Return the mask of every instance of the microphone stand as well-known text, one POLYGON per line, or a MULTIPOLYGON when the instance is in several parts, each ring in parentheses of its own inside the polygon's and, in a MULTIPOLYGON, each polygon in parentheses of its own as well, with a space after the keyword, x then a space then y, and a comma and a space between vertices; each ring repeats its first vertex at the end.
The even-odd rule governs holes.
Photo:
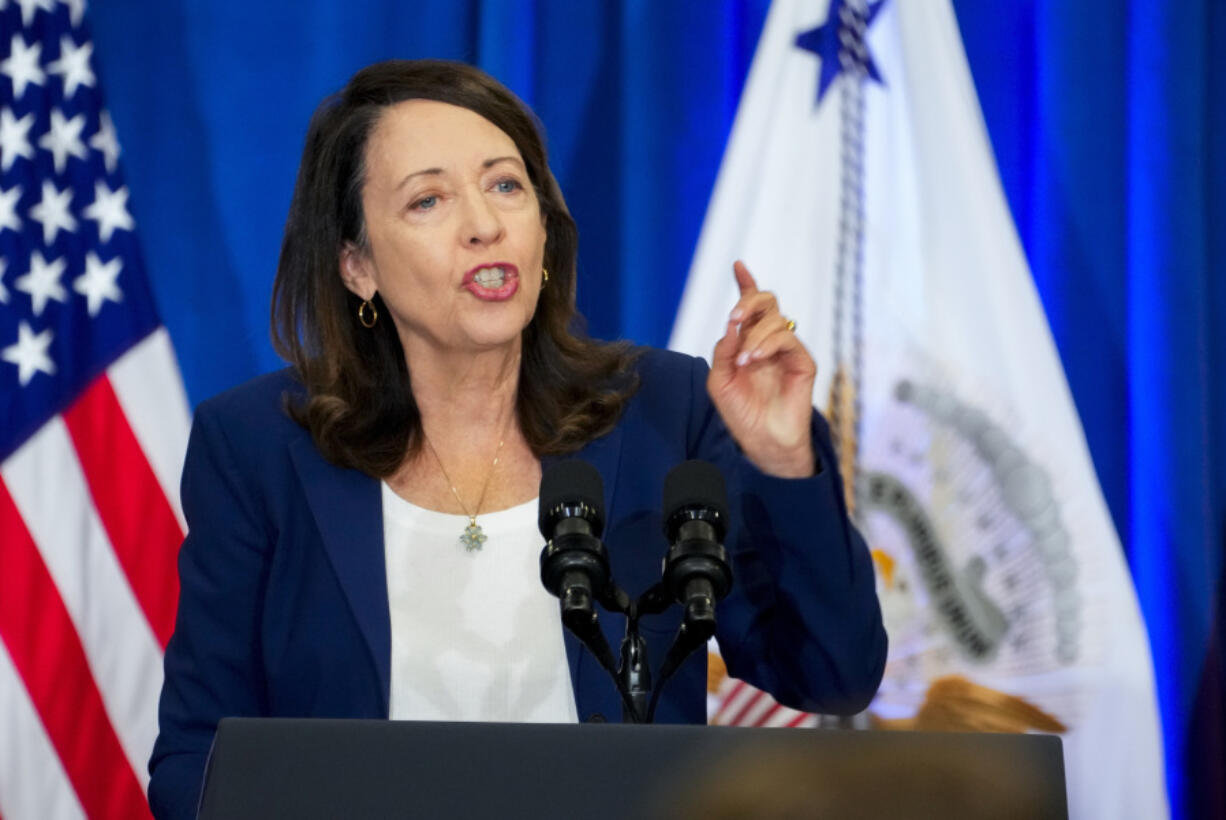
POLYGON ((726 595, 733 580, 722 542, 727 502, 722 478, 712 465, 690 461, 674 469, 666 479, 665 506, 669 511, 665 533, 672 545, 664 562, 662 578, 634 601, 612 580, 606 551, 599 538, 603 523, 599 474, 581 462, 566 463, 542 480, 543 489, 548 481, 578 480, 585 491, 572 498, 562 497, 560 505, 543 501, 552 494, 542 489, 541 532, 549 538, 541 555, 541 578, 546 588, 560 599, 562 621, 612 677, 623 705, 623 723, 652 722, 663 686, 691 653, 703 646, 716 632, 715 603, 726 595), (660 680, 654 691, 646 643, 639 630, 640 616, 665 612, 674 602, 683 605, 684 617, 659 671, 660 680), (597 602, 609 611, 626 615, 626 627, 618 663, 598 623, 597 602))
POLYGON ((690 654, 705 644, 714 633, 715 623, 713 609, 692 613, 689 608, 660 669, 658 685, 653 687, 646 642, 638 629, 641 616, 662 613, 674 604, 664 583, 658 583, 650 588, 634 602, 618 587, 610 600, 602 601, 610 611, 626 615, 626 631, 620 647, 620 663, 614 669, 612 652, 597 624, 594 610, 588 618, 564 618, 564 624, 576 635, 613 679, 622 701, 622 720, 626 723, 651 723, 665 682, 671 677, 690 654))
POLYGON ((659 686, 653 693, 646 714, 646 723, 654 722, 655 711, 665 682, 673 675, 689 655, 706 644, 715 633, 715 618, 713 609, 704 610, 686 606, 683 620, 661 666, 659 686))
POLYGON ((637 633, 637 618, 629 617, 634 608, 625 592, 618 587, 611 585, 607 595, 601 602, 609 611, 628 613, 627 634, 621 646, 621 665, 617 666, 611 649, 600 627, 592 599, 586 596, 564 597, 561 602, 563 625, 573 633, 613 679, 622 701, 623 722, 642 723, 640 716, 646 714, 646 693, 650 691, 650 673, 646 661, 646 646, 637 633), (635 640, 631 642, 631 624, 635 640))
POLYGON ((665 611, 673 602, 666 596, 663 584, 656 584, 645 592, 638 600, 626 608, 626 633, 621 646, 621 664, 616 677, 617 686, 625 690, 628 699, 633 706, 632 712, 623 711, 623 722, 643 723, 651 721, 653 709, 648 707, 656 700, 652 695, 652 682, 646 644, 639 631, 639 619, 642 615, 657 614, 665 611))
POLYGON ((622 720, 627 723, 642 723, 647 712, 648 700, 651 690, 651 677, 646 644, 638 630, 638 616, 637 607, 632 605, 627 615, 626 634, 621 645, 621 661, 617 676, 618 687, 625 690, 630 709, 623 708, 622 720))

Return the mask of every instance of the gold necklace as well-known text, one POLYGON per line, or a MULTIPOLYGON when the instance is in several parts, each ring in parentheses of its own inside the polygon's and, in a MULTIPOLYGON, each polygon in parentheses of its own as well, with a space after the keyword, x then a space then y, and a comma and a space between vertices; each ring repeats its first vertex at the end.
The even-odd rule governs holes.
POLYGON ((479 513, 495 469, 499 461, 500 455, 505 439, 505 432, 498 445, 493 462, 484 484, 475 510, 470 513, 460 496, 456 487, 450 478, 440 457, 423 430, 423 439, 437 462, 457 502, 470 522, 459 539, 467 551, 471 552, 480 550, 487 538, 482 529, 477 523, 476 517, 479 513))

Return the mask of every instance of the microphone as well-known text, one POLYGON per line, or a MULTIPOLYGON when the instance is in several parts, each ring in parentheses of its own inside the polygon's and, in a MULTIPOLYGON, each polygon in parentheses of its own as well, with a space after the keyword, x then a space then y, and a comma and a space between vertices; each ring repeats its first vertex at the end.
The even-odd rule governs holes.
POLYGON ((600 627, 593 601, 597 601, 611 611, 626 612, 630 606, 627 596, 612 581, 606 549, 600 539, 604 527, 603 483, 599 472, 591 465, 577 459, 552 464, 543 474, 540 489, 538 527, 546 542, 540 557, 542 583, 551 594, 559 598, 563 624, 585 645, 600 664, 612 677, 623 703, 623 715, 629 722, 639 722, 642 712, 619 675, 615 657, 600 627))
POLYGON ((715 632, 715 603, 727 595, 733 581, 723 542, 727 529, 727 494, 722 474, 713 464, 691 459, 680 464, 667 475, 664 483, 662 507, 665 535, 670 545, 664 564, 664 584, 674 599, 685 607, 684 625, 689 641, 706 641, 715 632))
POLYGON ((589 464, 575 459, 554 464, 543 473, 540 489, 538 526, 546 542, 540 558, 542 583, 549 592, 560 599, 563 623, 578 635, 590 634, 597 617, 593 605, 594 600, 604 602, 613 595, 607 552, 600 538, 604 527, 603 483, 599 472, 589 464))
POLYGON ((701 647, 714 635, 716 628, 715 604, 728 594, 733 581, 722 541, 727 531, 727 496, 723 476, 713 464, 691 459, 680 464, 665 477, 662 497, 663 530, 670 546, 664 562, 662 584, 669 595, 685 608, 682 623, 659 671, 659 683, 647 707, 647 722, 653 722, 663 685, 676 671, 690 654, 701 647))

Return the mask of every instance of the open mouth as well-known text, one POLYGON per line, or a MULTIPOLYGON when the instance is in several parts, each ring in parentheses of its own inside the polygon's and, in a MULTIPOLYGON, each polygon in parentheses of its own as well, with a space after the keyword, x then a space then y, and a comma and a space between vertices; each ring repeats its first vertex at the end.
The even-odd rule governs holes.
POLYGON ((508 263, 485 266, 470 272, 465 278, 464 287, 475 296, 485 301, 501 301, 512 298, 518 288, 518 271, 515 265, 508 263))
POLYGON ((499 266, 498 267, 484 268, 477 272, 473 279, 479 286, 489 289, 496 289, 500 288, 504 285, 507 273, 505 267, 499 266))

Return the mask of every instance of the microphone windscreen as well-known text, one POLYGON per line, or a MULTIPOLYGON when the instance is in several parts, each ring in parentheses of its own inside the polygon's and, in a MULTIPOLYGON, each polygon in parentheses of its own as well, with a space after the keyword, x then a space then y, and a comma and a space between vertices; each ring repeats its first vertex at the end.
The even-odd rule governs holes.
MULTIPOLYGON (((714 512, 721 523, 721 532, 726 525, 727 517, 727 494, 724 479, 720 471, 709 462, 698 460, 688 460, 676 466, 665 478, 662 496, 662 513, 666 528, 670 528, 674 516, 687 509, 705 508, 714 512)), ((671 542, 675 533, 668 533, 671 542)))
POLYGON ((599 472, 589 463, 579 460, 566 460, 554 464, 544 471, 541 482, 539 495, 538 526, 543 536, 550 539, 553 522, 549 520, 557 515, 559 508, 583 505, 590 509, 596 520, 589 521, 597 533, 603 529, 604 510, 603 505, 603 482, 599 472))

